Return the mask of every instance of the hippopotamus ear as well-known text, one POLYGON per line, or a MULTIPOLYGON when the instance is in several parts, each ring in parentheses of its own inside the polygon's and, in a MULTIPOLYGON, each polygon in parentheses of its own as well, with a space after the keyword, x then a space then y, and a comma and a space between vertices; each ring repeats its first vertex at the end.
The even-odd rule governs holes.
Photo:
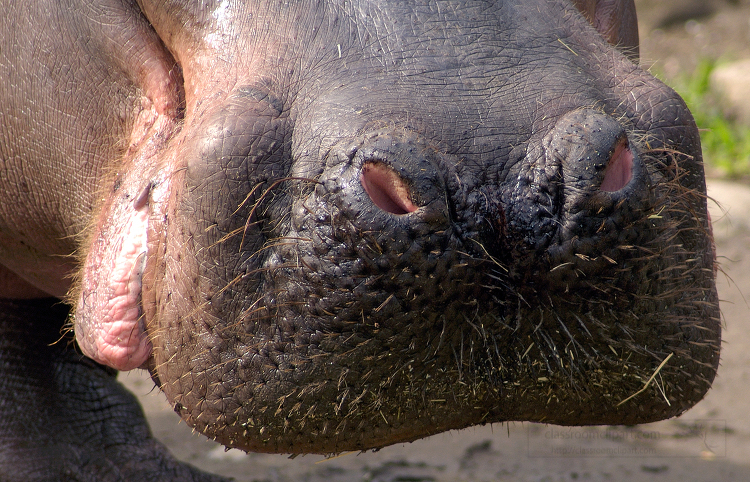
POLYGON ((639 56, 639 41, 636 11, 634 0, 572 0, 573 4, 577 7, 603 37, 611 44, 619 49, 633 61, 637 63, 639 56))

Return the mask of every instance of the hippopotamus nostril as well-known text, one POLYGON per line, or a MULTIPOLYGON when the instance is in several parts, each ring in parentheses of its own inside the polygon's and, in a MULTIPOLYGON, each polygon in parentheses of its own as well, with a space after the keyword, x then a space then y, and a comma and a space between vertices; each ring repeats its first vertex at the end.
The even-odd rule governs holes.
POLYGON ((647 215, 654 203, 653 181, 647 163, 652 158, 641 153, 637 139, 620 119, 599 110, 590 108, 580 108, 568 112, 557 119, 542 140, 543 155, 533 153, 530 157, 532 165, 527 183, 516 191, 515 198, 510 196, 503 200, 508 220, 507 226, 511 234, 535 249, 551 249, 552 245, 564 246, 570 240, 586 241, 591 247, 617 243, 622 231, 647 215), (524 203, 519 203, 519 199, 534 199, 540 207, 523 209, 524 203))
POLYGON ((382 163, 368 162, 363 165, 360 177, 360 181, 363 187, 375 205, 385 211, 398 215, 408 214, 415 211, 419 208, 412 202, 409 188, 403 179, 392 169, 382 163))
POLYGON ((404 232, 416 229, 422 234, 447 228, 451 219, 449 196, 445 180, 446 165, 455 160, 428 143, 420 135, 408 130, 388 130, 370 132, 354 139, 349 139, 331 148, 325 161, 332 167, 318 181, 315 197, 324 205, 335 206, 338 213, 363 230, 369 231, 378 226, 377 230, 386 233, 391 229, 404 232))
POLYGON ((649 180, 636 146, 632 142, 624 126, 614 117, 593 109, 579 109, 570 112, 561 117, 543 140, 548 164, 559 166, 564 194, 564 210, 568 215, 581 211, 601 211, 619 203, 626 198, 635 203, 648 194, 649 180))
POLYGON ((616 192, 627 186, 633 177, 634 157, 626 138, 618 142, 616 146, 605 171, 604 178, 599 187, 600 190, 606 192, 616 192))

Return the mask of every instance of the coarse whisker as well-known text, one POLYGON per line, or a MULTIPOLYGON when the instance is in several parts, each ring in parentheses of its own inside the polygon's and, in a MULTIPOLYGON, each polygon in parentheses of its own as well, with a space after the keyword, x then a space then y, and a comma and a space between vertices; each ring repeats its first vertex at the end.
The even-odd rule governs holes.
POLYGON ((319 183, 319 181, 313 179, 302 177, 284 177, 276 180, 267 188, 265 190, 255 202, 250 212, 247 216, 247 220, 244 227, 243 234, 240 244, 240 250, 244 243, 247 232, 252 223, 256 211, 261 202, 268 196, 271 191, 284 182, 296 180, 299 181, 303 181, 313 183, 319 183))

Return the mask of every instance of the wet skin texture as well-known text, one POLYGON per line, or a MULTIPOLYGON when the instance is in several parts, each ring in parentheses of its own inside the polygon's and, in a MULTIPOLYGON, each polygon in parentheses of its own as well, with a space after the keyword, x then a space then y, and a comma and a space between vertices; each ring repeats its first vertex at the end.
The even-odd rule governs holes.
MULTIPOLYGON (((140 2, 112 1, 92 5, 75 2, 15 6, 4 23, 0 55, 2 112, 0 190, 9 202, 0 207, 0 256, 5 297, 29 299, 5 303, 6 339, 20 340, 19 325, 57 333, 68 313, 37 300, 48 293, 72 304, 76 341, 85 354, 116 369, 147 368, 183 420, 229 447, 281 453, 328 453, 380 447, 478 423, 524 420, 566 424, 634 424, 676 416, 699 401, 711 385, 719 359, 720 332, 713 255, 698 132, 680 97, 637 67, 637 32, 630 2, 529 0, 522 2, 443 1, 140 2), (36 35, 23 22, 49 25, 36 35)), ((145 440, 119 434, 87 445, 69 434, 67 445, 118 468, 124 480, 132 469, 101 447, 126 445, 153 455, 154 465, 176 480, 203 475, 173 463, 139 423, 145 440)), ((39 370, 59 373, 59 359, 75 360, 85 373, 61 372, 82 390, 107 371, 79 357, 71 346, 54 348, 39 370)), ((47 438, 81 431, 58 414, 39 421, 15 402, 1 405, 7 416, 24 417, 47 438)), ((124 410, 94 409, 104 417, 138 412, 110 379, 100 398, 116 392, 124 410)), ((9 478, 44 480, 21 462, 3 465, 9 478)), ((14 439, 34 444, 8 428, 3 460, 18 460, 14 439)), ((27 397, 48 379, 40 377, 7 388, 27 397)), ((71 474, 55 457, 48 457, 40 473, 71 474)), ((111 469, 106 475, 79 475, 77 480, 119 480, 111 469)), ((69 388, 52 388, 53 396, 68 397, 69 388)))

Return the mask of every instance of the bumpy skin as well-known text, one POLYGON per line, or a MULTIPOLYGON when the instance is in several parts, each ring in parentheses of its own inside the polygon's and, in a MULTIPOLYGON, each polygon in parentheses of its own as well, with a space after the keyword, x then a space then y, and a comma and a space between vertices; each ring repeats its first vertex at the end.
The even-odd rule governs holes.
MULTIPOLYGON (((76 268, 67 256, 77 250, 82 266, 73 292, 76 338, 85 354, 120 370, 146 366, 179 414, 198 430, 228 446, 268 452, 327 453, 379 447, 477 423, 522 419, 567 424, 632 424, 675 416, 699 401, 709 388, 719 361, 720 327, 698 131, 681 98, 632 63, 638 53, 632 2, 528 0, 524 2, 440 1, 241 1, 111 0, 97 4, 40 2, 11 10, 0 51, 2 115, 1 156, 13 175, 0 179, 0 191, 26 211, 0 205, 0 250, 8 297, 61 296, 71 287, 64 275, 76 268), (31 17, 50 25, 39 35, 19 27, 31 17)), ((8 311, 22 319, 23 306, 8 304, 8 311)))
POLYGON ((136 399, 115 380, 116 372, 81 356, 67 346, 72 340, 60 340, 59 332, 60 320, 66 317, 69 310, 56 299, 0 301, 0 386, 3 396, 0 413, 0 481, 166 481, 220 481, 225 479, 206 475, 184 464, 176 462, 163 446, 153 439, 136 399))

